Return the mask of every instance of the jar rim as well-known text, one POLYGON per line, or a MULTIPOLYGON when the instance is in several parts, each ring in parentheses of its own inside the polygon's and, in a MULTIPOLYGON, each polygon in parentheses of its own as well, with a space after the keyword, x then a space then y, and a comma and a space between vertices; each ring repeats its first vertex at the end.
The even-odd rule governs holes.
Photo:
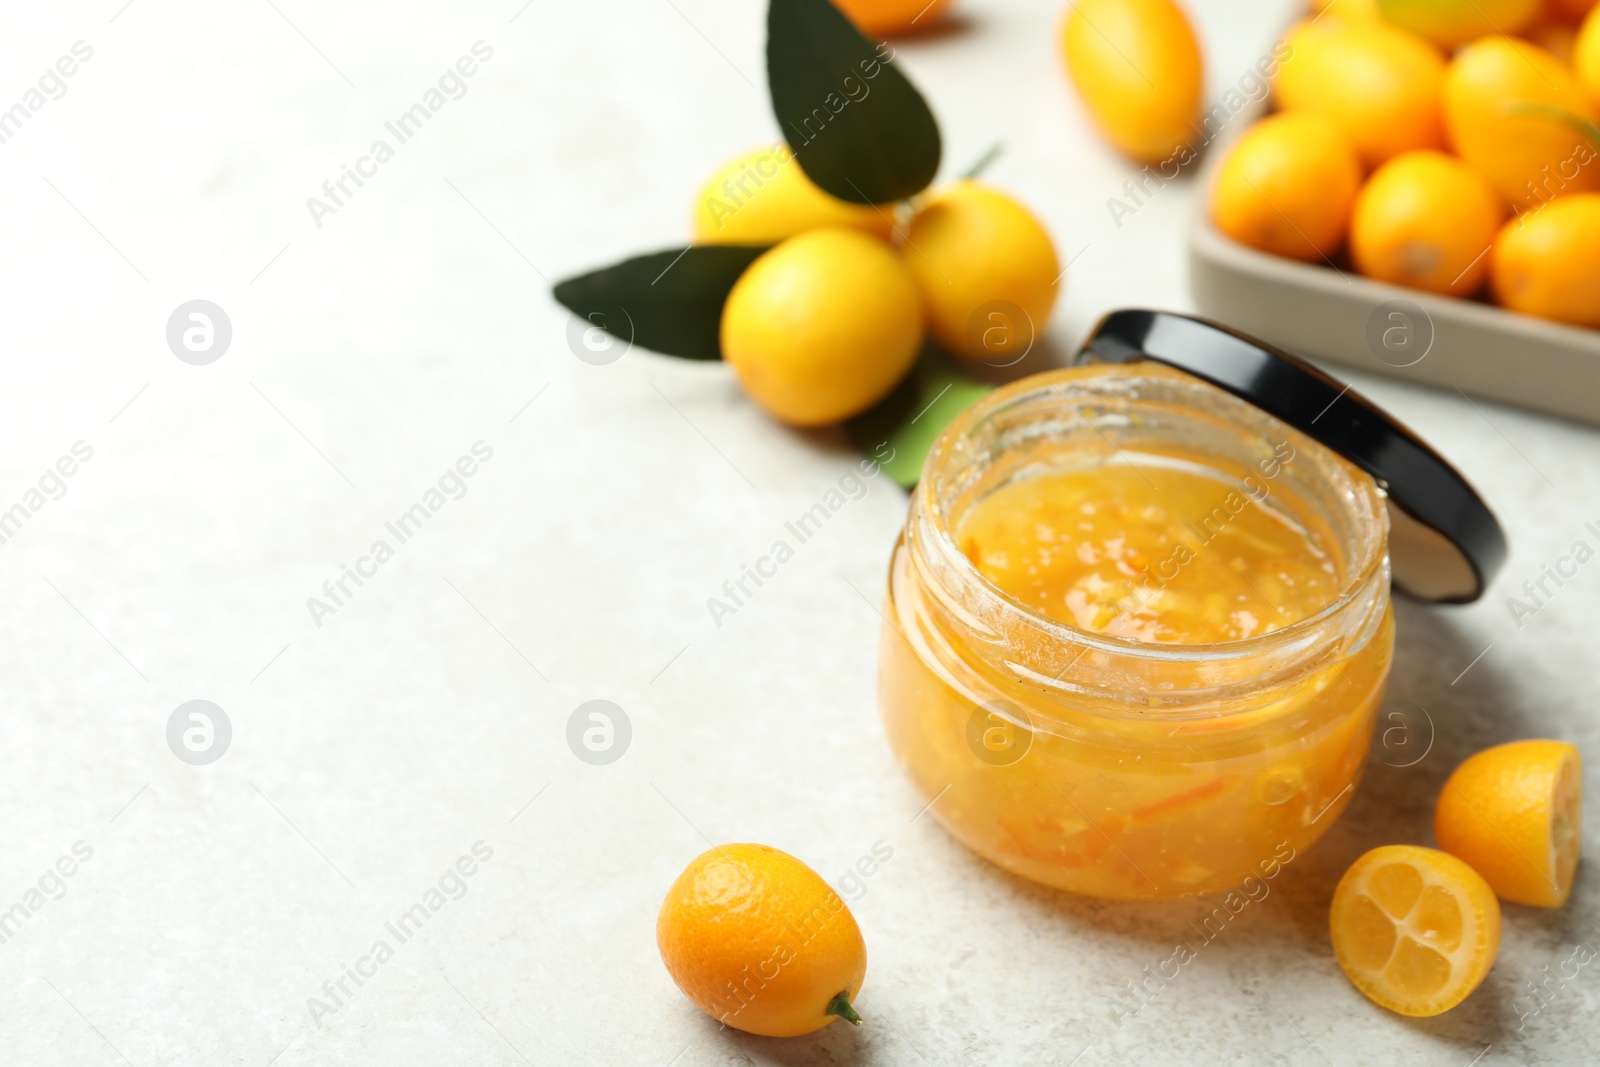
MULTIPOLYGON (((1327 447, 1244 400, 1180 370, 1152 362, 1119 364, 1091 364, 1042 372, 994 389, 957 416, 940 434, 928 454, 913 501, 908 533, 917 550, 937 549, 946 571, 960 577, 964 594, 980 597, 987 613, 997 613, 1060 642, 1123 657, 1159 661, 1215 662, 1259 656, 1278 648, 1300 644, 1357 604, 1369 599, 1377 583, 1387 587, 1387 542, 1389 521, 1382 488, 1371 477, 1327 447), (1321 609, 1278 629, 1229 641, 1186 643, 1150 641, 1096 632, 1049 616, 1008 593, 981 572, 959 547, 944 497, 950 473, 946 468, 981 424, 1007 407, 1020 406, 1054 392, 1075 409, 1080 420, 1098 430, 1062 387, 1097 378, 1116 378, 1133 387, 1144 382, 1178 383, 1212 404, 1292 441, 1297 452, 1304 449, 1335 475, 1363 512, 1352 525, 1358 535, 1343 546, 1348 564, 1339 592, 1321 609), (929 545, 923 531, 934 533, 929 545)), ((1137 395, 1127 396, 1131 405, 1140 403, 1137 395)))

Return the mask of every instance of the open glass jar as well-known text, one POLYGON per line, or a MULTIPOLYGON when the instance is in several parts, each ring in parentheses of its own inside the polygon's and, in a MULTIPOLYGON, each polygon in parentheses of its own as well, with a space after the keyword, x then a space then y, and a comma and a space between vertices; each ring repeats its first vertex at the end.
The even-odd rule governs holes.
MULTIPOLYGON (((956 837, 989 860, 1029 878, 1080 893, 1113 898, 1170 897, 1224 889, 1286 862, 1326 831, 1350 800, 1364 766, 1393 651, 1388 499, 1373 476, 1317 440, 1223 388, 1155 361, 1073 367, 1029 378, 992 392, 947 427, 929 454, 891 563, 880 673, 880 704, 890 744, 932 812, 956 837), (1201 473, 1215 487, 1217 508, 1193 507, 1198 497, 1169 502, 1202 553, 1208 521, 1224 524, 1249 499, 1312 538, 1328 578, 1321 600, 1284 610, 1285 587, 1264 573, 1250 583, 1277 624, 1207 630, 1199 608, 1183 640, 1147 640, 1083 621, 1064 619, 999 586, 973 558, 967 524, 999 492, 1014 511, 1062 475, 1127 490, 1134 472, 1180 469, 1201 473)), ((1128 569, 1131 595, 1175 569, 1170 556, 1157 568, 1128 569)), ((1081 535, 1103 546, 1107 530, 1081 535)))

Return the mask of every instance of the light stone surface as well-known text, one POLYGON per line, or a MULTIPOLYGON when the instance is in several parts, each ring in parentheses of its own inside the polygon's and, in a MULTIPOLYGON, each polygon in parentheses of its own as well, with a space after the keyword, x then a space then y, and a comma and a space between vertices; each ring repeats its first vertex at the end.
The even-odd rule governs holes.
MULTIPOLYGON (((764 93, 762 3, 727 1, 345 3, 99 1, 11 6, 0 42, 0 107, 10 107, 79 39, 94 55, 0 150, 1 287, 8 345, 0 380, 0 509, 15 503, 78 440, 94 454, 0 550, 5 773, 0 774, 0 910, 48 890, 0 949, 0 1059, 7 1064, 765 1064, 1594 1063, 1600 1055, 1600 967, 1585 968, 1534 1007, 1523 988, 1600 935, 1594 858, 1564 911, 1508 907, 1500 962, 1468 1004, 1438 1019, 1410 1022, 1369 1005, 1336 968, 1324 922, 1335 878, 1365 848, 1428 840, 1432 798, 1454 762, 1481 746, 1526 735, 1573 739, 1600 768, 1594 649, 1600 564, 1589 565, 1519 629, 1504 599, 1600 520, 1600 438, 1594 431, 1359 375, 1357 380, 1469 473, 1506 523, 1514 554, 1490 596, 1464 610, 1402 605, 1393 695, 1427 709, 1437 733, 1428 756, 1408 769, 1375 763, 1347 816, 1143 1008, 1118 1022, 1118 991, 1164 958, 1214 900, 1115 905, 1042 891, 967 854, 924 815, 886 748, 874 705, 878 589, 906 500, 883 480, 846 507, 734 616, 714 626, 705 601, 835 484, 853 460, 841 437, 780 429, 743 401, 726 370, 633 352, 609 367, 576 360, 548 281, 683 239, 696 184, 725 156, 775 136, 764 93), (768 841, 835 878, 880 840, 894 850, 854 908, 872 951, 861 1027, 781 1043, 722 1032, 678 995, 657 959, 652 926, 664 887, 709 841, 768 841), (305 204, 480 39, 494 52, 454 99, 319 228, 305 204), (480 440, 494 452, 453 499, 319 627, 306 604, 480 440), (630 716, 632 747, 607 767, 581 763, 565 744, 568 715, 589 699, 613 700, 630 716), (180 363, 163 337, 171 310, 199 297, 227 310, 232 347, 209 367, 180 363), (173 708, 211 699, 232 721, 231 748, 207 767, 180 762, 165 741, 173 708), (385 930, 478 843, 493 854, 404 945, 385 930), (382 938, 399 947, 334 1013, 314 1020, 307 1003, 382 938), (59 884, 46 874, 78 842, 93 854, 59 884)), ((1187 307, 1182 231, 1198 190, 1176 182, 1117 224, 1106 206, 1132 172, 1091 134, 1062 77, 1054 37, 1059 5, 1038 0, 960 0, 957 28, 900 50, 942 120, 949 174, 1003 140, 991 177, 1035 207, 1073 262, 1049 340, 1063 353, 1111 306, 1187 307)), ((1196 8, 1218 94, 1266 50, 1290 5, 1203 2, 1196 8)))

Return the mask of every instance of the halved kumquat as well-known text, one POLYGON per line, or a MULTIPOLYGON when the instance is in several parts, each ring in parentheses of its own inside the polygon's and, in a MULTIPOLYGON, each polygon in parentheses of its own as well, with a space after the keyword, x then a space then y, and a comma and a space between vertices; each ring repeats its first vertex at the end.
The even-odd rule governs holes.
POLYGON ((1473 866, 1503 900, 1528 905, 1560 908, 1569 897, 1579 859, 1581 831, 1581 763, 1577 748, 1569 743, 1551 740, 1524 740, 1492 747, 1469 757, 1449 776, 1436 806, 1435 834, 1441 848, 1473 866))
POLYGON ((1342 878, 1333 897, 1330 919, 1333 946, 1340 965, 1357 989, 1377 1004, 1403 1015, 1418 1017, 1438 1015, 1460 1003, 1483 981, 1498 953, 1501 928, 1500 906, 1490 885, 1463 861, 1442 851, 1415 846, 1391 845, 1371 850, 1355 862, 1342 878))

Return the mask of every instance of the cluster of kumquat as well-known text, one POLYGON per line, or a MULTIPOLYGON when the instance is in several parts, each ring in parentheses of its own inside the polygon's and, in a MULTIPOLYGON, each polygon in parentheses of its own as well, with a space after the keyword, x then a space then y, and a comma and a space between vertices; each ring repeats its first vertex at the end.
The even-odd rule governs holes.
POLYGON ((722 353, 750 397, 773 417, 797 426, 827 426, 857 415, 884 397, 909 372, 927 334, 949 355, 998 364, 1010 362, 1010 347, 1043 331, 1055 303, 1061 271, 1051 237, 1035 216, 1015 198, 987 183, 965 178, 917 197, 910 204, 858 205, 832 197, 810 180, 785 143, 749 151, 723 166, 707 181, 693 208, 694 240, 700 244, 776 244, 748 268, 731 291, 722 314, 722 353), (1001 309, 993 324, 985 311, 1001 309))
POLYGON ((1484 292, 1510 310, 1583 326, 1600 327, 1600 37, 1600 7, 1586 0, 1324 0, 1315 14, 1292 29, 1279 47, 1282 58, 1272 85, 1277 111, 1242 134, 1218 169, 1209 204, 1218 229, 1241 244, 1307 262, 1335 263, 1344 252, 1357 271, 1380 281, 1467 299, 1484 292))

